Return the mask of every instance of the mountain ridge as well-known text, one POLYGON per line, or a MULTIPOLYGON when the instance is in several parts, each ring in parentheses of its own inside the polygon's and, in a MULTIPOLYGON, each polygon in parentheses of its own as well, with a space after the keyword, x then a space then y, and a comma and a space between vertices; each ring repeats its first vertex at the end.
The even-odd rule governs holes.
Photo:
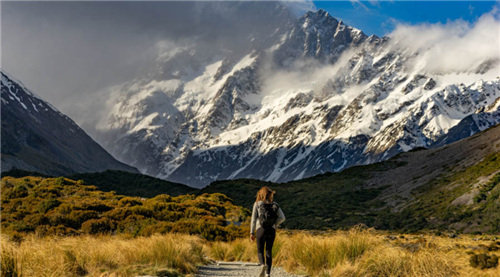
POLYGON ((25 87, 22 83, 14 80, 2 71, 1 73, 2 127, 2 172, 16 168, 31 171, 52 175, 62 175, 80 172, 101 171, 108 169, 117 169, 134 172, 138 172, 136 168, 131 167, 116 160, 91 138, 72 120, 25 87))
POLYGON ((244 53, 223 49, 207 55, 199 44, 166 49, 151 68, 161 70, 160 74, 137 78, 112 91, 117 95, 106 122, 100 125, 98 140, 119 159, 140 169, 142 173, 202 188, 216 179, 252 178, 282 182, 311 176, 329 171, 339 171, 351 166, 377 162, 417 147, 430 147, 438 141, 444 143, 459 140, 467 132, 457 133, 455 138, 447 132, 473 113, 477 120, 467 119, 469 134, 486 129, 500 122, 498 99, 500 95, 499 60, 493 58, 465 71, 430 71, 420 65, 426 62, 425 50, 409 48, 395 39, 367 36, 361 31, 346 25, 324 11, 310 12, 296 20, 288 20, 265 37, 248 37, 248 45, 258 45, 244 53))

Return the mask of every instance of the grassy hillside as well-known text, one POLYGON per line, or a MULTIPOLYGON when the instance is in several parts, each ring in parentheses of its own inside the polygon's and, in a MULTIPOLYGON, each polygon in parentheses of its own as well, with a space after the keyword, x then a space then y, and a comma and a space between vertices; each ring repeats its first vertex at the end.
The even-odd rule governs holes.
POLYGON ((300 229, 346 228, 361 223, 373 226, 378 214, 377 209, 384 208, 384 202, 377 198, 383 193, 385 187, 363 188, 364 181, 372 176, 371 172, 399 166, 395 162, 386 162, 380 164, 365 166, 352 167, 340 173, 330 173, 298 181, 281 184, 272 183, 255 180, 235 180, 215 182, 203 189, 201 193, 211 193, 219 191, 224 193, 234 200, 237 204, 250 209, 255 201, 256 192, 263 186, 268 186, 277 191, 275 199, 281 206, 286 216, 286 222, 282 224, 288 228, 300 229))
POLYGON ((451 228, 465 232, 492 233, 500 233, 500 151, 489 155, 481 162, 462 171, 450 173, 435 179, 414 191, 415 199, 411 202, 398 213, 393 216, 392 220, 388 220, 389 228, 404 228, 412 230, 417 230, 423 228, 433 228, 444 229, 451 228))
POLYGON ((247 233, 246 228, 227 224, 227 221, 242 222, 247 219, 249 211, 233 204, 231 200, 222 194, 185 195, 174 197, 163 194, 148 199, 144 198, 118 195, 113 192, 103 192, 81 180, 76 181, 62 177, 56 178, 30 177, 15 178, 11 177, 4 177, 1 181, 1 195, 2 233, 9 233, 21 237, 32 232, 39 236, 60 235, 111 234, 149 235, 155 233, 177 232, 199 235, 210 240, 229 240, 247 233))
MULTIPOLYGON (((99 190, 106 191, 113 191, 121 195, 148 197, 153 197, 159 194, 167 194, 172 196, 176 196, 198 192, 199 190, 182 184, 170 182, 149 176, 136 173, 114 170, 107 170, 103 172, 93 173, 83 173, 66 176, 67 178, 75 180, 83 180, 85 183, 97 186, 99 190)), ((2 177, 7 176, 16 177, 16 178, 28 176, 53 177, 35 172, 32 172, 16 169, 5 172, 2 172, 2 177)))
POLYGON ((329 173, 302 180, 280 184, 251 180, 232 180, 214 182, 199 193, 223 193, 234 200, 236 204, 250 209, 255 199, 255 194, 261 186, 266 185, 277 191, 276 200, 282 207, 287 217, 285 227, 305 229, 342 228, 361 223, 381 229, 391 229, 407 231, 416 231, 424 228, 443 230, 456 230, 462 232, 479 232, 496 233, 500 232, 500 205, 498 180, 500 175, 500 124, 471 137, 444 147, 435 149, 420 149, 401 154, 387 161, 370 165, 353 167, 338 173, 329 173))

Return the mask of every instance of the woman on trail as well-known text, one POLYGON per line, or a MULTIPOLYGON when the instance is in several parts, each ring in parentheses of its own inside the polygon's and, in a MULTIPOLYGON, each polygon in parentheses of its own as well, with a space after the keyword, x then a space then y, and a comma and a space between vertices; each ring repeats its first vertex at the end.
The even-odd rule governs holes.
POLYGON ((250 238, 252 242, 257 239, 258 260, 261 266, 261 271, 259 277, 269 277, 272 264, 272 249, 276 234, 276 228, 286 219, 283 212, 276 202, 273 202, 274 191, 265 186, 260 189, 257 194, 256 201, 253 207, 252 217, 251 221, 250 238), (264 259, 264 248, 265 250, 265 262, 264 259))

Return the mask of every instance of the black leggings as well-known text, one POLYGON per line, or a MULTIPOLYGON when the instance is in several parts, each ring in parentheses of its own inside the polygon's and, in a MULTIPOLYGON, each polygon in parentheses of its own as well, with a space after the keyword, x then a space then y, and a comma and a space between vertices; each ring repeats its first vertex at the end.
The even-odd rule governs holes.
POLYGON ((267 264, 267 274, 270 274, 272 263, 272 249, 276 234, 276 230, 273 228, 268 229, 260 228, 256 230, 256 236, 258 256, 259 262, 261 264, 267 264), (265 246, 266 254, 265 256, 266 258, 264 263, 264 248, 265 246))

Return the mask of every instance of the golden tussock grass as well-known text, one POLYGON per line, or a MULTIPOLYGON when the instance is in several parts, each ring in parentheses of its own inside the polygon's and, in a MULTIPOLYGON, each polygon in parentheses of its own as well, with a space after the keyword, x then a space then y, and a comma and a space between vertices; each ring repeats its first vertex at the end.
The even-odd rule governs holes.
MULTIPOLYGON (((469 264, 469 249, 478 247, 479 242, 469 237, 453 239, 443 237, 410 235, 388 239, 387 234, 368 229, 353 228, 348 231, 339 231, 318 235, 312 235, 307 232, 296 232, 289 234, 282 232, 278 233, 273 250, 274 262, 276 266, 281 266, 288 271, 313 276, 343 276, 347 277, 362 276, 392 276, 409 277, 420 276, 424 277, 471 276, 500 276, 500 268, 483 270, 472 268, 469 264)), ((219 242, 209 245, 210 256, 215 259, 231 261, 236 260, 257 262, 256 247, 249 239, 240 239, 235 241, 226 243, 219 242)))
MULTIPOLYGON (((206 262, 205 256, 215 260, 257 262, 256 244, 248 239, 237 239, 231 242, 210 242, 194 236, 177 234, 166 234, 147 237, 130 238, 117 236, 88 236, 40 239, 33 236, 25 238, 20 244, 2 235, 2 276, 111 276, 134 276, 140 274, 154 274, 158 269, 170 270, 170 276, 178 276, 194 274, 199 266, 206 262)), ((449 276, 500 276, 500 268, 487 269, 483 270, 471 267, 469 261, 471 250, 477 253, 485 251, 483 246, 489 244, 491 240, 480 241, 467 236, 451 239, 446 237, 407 235, 398 237, 368 229, 354 228, 348 231, 338 231, 313 235, 307 232, 278 232, 273 251, 275 265, 280 266, 291 272, 323 277, 338 276, 352 277, 357 276, 399 276, 403 277, 418 276, 440 277, 449 276)), ((499 254, 498 249, 490 253, 499 254)))
POLYGON ((179 273, 186 274, 197 272, 197 265, 203 264, 203 245, 202 240, 194 236, 174 234, 156 235, 149 237, 130 238, 106 236, 96 237, 87 236, 59 238, 55 237, 39 239, 34 236, 29 236, 20 244, 9 241, 3 235, 1 240, 2 250, 2 276, 106 276, 112 274, 116 276, 135 276, 145 270, 150 270, 169 268, 179 273))

